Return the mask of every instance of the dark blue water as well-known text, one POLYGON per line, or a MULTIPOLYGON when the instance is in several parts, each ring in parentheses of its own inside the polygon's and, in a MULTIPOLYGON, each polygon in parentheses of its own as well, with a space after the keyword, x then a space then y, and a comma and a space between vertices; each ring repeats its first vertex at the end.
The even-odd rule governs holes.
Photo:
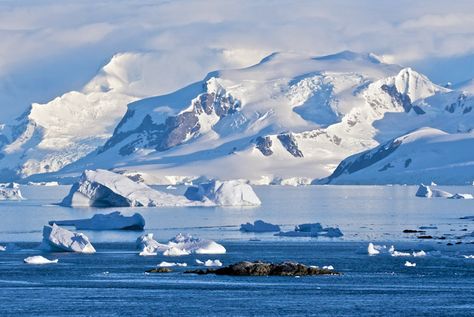
POLYGON ((387 316, 391 315, 410 316, 470 316, 474 310, 474 259, 465 259, 461 255, 474 254, 474 244, 447 246, 431 242, 423 244, 406 242, 396 244, 398 250, 439 250, 439 254, 422 258, 381 256, 368 256, 366 252, 367 243, 358 242, 281 242, 221 241, 228 250, 228 254, 216 256, 187 256, 176 258, 159 256, 146 258, 137 256, 133 244, 96 244, 98 254, 88 255, 60 253, 46 254, 50 258, 59 258, 59 263, 54 265, 32 266, 21 263, 24 257, 33 253, 34 244, 21 244, 23 251, 0 255, 0 316, 34 315, 61 316, 121 316, 125 315, 158 316, 284 316, 288 315, 347 316, 387 316), (204 260, 217 258, 227 264, 242 260, 263 260, 275 262, 293 260, 312 265, 333 265, 343 276, 283 277, 250 277, 202 276, 183 274, 184 270, 192 268, 196 259, 204 260), (174 272, 167 274, 144 274, 145 270, 153 267, 162 260, 184 262, 191 266, 184 268, 173 268, 174 272), (407 259, 418 264, 413 268, 403 266, 407 259))

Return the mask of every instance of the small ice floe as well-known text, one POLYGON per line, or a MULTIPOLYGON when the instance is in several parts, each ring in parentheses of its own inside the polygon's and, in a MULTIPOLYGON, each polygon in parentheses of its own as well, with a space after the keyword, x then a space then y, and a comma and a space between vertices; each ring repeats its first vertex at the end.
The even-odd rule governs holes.
POLYGON ((375 245, 371 242, 370 244, 369 242, 368 249, 368 254, 371 255, 376 255, 380 254, 380 248, 382 248, 382 246, 376 245, 375 245))
POLYGON ((51 264, 58 263, 58 259, 50 260, 42 256, 32 256, 24 259, 24 262, 28 264, 33 264, 37 265, 42 264, 51 264))
POLYGON ((0 244, 0 252, 11 252, 20 250, 21 248, 16 245, 17 244, 11 243, 9 243, 4 246, 1 246, 0 244))
POLYGON ((474 255, 463 255, 464 258, 469 259, 474 259, 474 255))
POLYGON ((170 185, 165 188, 169 190, 173 190, 177 189, 177 187, 170 185))
POLYGON ((44 226, 43 231, 43 240, 40 248, 44 250, 51 251, 62 251, 84 253, 95 253, 96 251, 90 242, 87 236, 82 233, 78 233, 67 230, 60 227, 55 224, 51 226, 44 226))
POLYGON ((19 186, 19 184, 15 183, 8 183, 4 184, 0 184, 0 200, 24 200, 24 198, 21 193, 19 186))
POLYGON ((413 257, 423 257, 427 255, 428 254, 424 251, 423 250, 416 252, 417 251, 413 251, 412 254, 413 257))
POLYGON ((246 224, 241 224, 240 229, 240 231, 245 232, 253 232, 257 233, 270 232, 279 232, 280 230, 280 226, 265 222, 261 220, 257 220, 252 224, 247 222, 246 224))
POLYGON ((323 266, 322 269, 330 270, 334 270, 334 267, 331 265, 327 266, 323 266))
POLYGON ((166 256, 179 256, 193 254, 222 254, 226 253, 226 249, 223 246, 212 240, 201 239, 187 234, 179 234, 165 244, 159 243, 153 239, 153 234, 149 233, 150 234, 145 234, 139 237, 136 242, 137 248, 146 254, 151 254, 159 252, 166 256))
POLYGON ((74 226, 78 230, 143 230, 145 224, 145 220, 141 214, 137 213, 130 216, 124 216, 120 211, 116 211, 108 214, 96 214, 91 218, 87 219, 67 220, 54 220, 49 222, 50 226, 54 223, 60 226, 74 226))
POLYGON ((413 262, 406 261, 404 265, 406 267, 416 267, 416 263, 411 263, 413 262))
POLYGON ((44 186, 48 187, 59 186, 59 183, 56 181, 34 182, 30 182, 32 181, 28 182, 28 185, 35 186, 44 186))
POLYGON ((393 252, 390 252, 391 256, 396 257, 407 257, 411 256, 411 254, 407 252, 402 252, 394 250, 393 252))
POLYGON ((0 252, 2 252, 6 251, 6 246, 4 246, 0 245, 0 252))
POLYGON ((471 194, 469 194, 457 193, 453 195, 447 198, 451 199, 474 199, 474 196, 471 194))
POLYGON ((441 190, 429 188, 431 187, 423 184, 420 184, 420 185, 416 193, 416 196, 419 197, 431 198, 432 197, 440 197, 447 198, 453 196, 452 194, 441 190))
POLYGON ((212 260, 201 261, 197 259, 196 259, 196 264, 201 265, 203 265, 207 267, 220 267, 224 264, 219 260, 218 259, 212 260))
POLYGON ((275 236, 296 237, 327 237, 332 238, 341 237, 344 235, 339 228, 329 227, 323 228, 320 223, 308 223, 304 224, 296 225, 294 231, 282 232, 275 234, 275 236))
POLYGON ((169 262, 163 261, 156 266, 161 267, 175 267, 173 266, 186 267, 187 265, 187 263, 181 263, 169 262))
POLYGON ((213 180, 206 183, 200 183, 197 187, 193 186, 188 188, 184 194, 187 199, 194 201, 201 201, 205 202, 208 201, 219 206, 254 206, 261 205, 261 202, 251 186, 243 181, 237 180, 223 181, 213 180))

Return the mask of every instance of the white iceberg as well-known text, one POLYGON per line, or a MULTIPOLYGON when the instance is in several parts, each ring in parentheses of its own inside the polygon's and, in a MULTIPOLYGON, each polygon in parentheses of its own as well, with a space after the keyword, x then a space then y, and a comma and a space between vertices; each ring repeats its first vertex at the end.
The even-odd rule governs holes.
POLYGON ((221 245, 212 240, 208 240, 202 239, 185 234, 179 234, 168 242, 167 244, 162 244, 153 239, 153 234, 149 233, 141 236, 136 240, 137 247, 143 254, 139 255, 151 255, 156 254, 159 252, 166 256, 177 256, 188 255, 192 253, 197 254, 226 254, 226 249, 221 245))
POLYGON ((294 231, 282 232, 275 234, 275 236, 296 237, 330 237, 328 238, 342 237, 343 234, 339 228, 329 227, 323 228, 320 223, 308 223, 304 224, 296 225, 294 231))
POLYGON ((0 252, 6 251, 6 246, 4 246, 0 245, 0 252))
POLYGON ((374 243, 369 243, 368 248, 368 254, 371 255, 376 255, 380 254, 380 246, 376 245, 372 244, 374 243))
POLYGON ((43 182, 34 182, 30 181, 29 183, 28 181, 28 185, 35 186, 44 186, 48 187, 59 186, 59 183, 57 181, 43 182))
POLYGON ((471 194, 469 194, 457 193, 453 195, 447 198, 451 199, 474 199, 474 196, 471 194))
POLYGON ((62 220, 58 221, 54 220, 49 222, 50 226, 54 223, 60 226, 73 226, 79 230, 143 230, 145 223, 143 216, 138 213, 136 213, 131 216, 126 216, 122 215, 120 211, 116 211, 108 214, 95 214, 92 218, 88 219, 66 220, 62 220))
POLYGON ((200 184, 197 187, 193 186, 188 188, 185 193, 185 197, 191 200, 195 201, 210 202, 219 206, 253 206, 260 205, 261 201, 255 193, 250 185, 239 180, 223 181, 213 180, 209 182, 200 184))
POLYGON ((413 262, 406 261, 404 265, 406 267, 416 267, 416 263, 411 263, 413 262))
POLYGON ((423 257, 427 255, 428 254, 424 251, 423 250, 416 252, 417 251, 412 252, 413 257, 423 257))
POLYGON ((104 170, 99 169, 97 170, 86 170, 81 176, 79 181, 73 185, 69 193, 60 204, 65 206, 122 207, 144 207, 167 206, 174 206, 197 205, 182 197, 173 195, 157 191, 142 183, 135 182, 123 175, 104 170))
POLYGON ((463 255, 464 258, 469 259, 474 259, 474 255, 463 255))
POLYGON ((19 184, 15 183, 5 183, 0 185, 0 200, 24 200, 24 198, 21 193, 19 186, 19 184))
POLYGON ((407 252, 402 252, 394 250, 391 253, 390 251, 391 256, 396 257, 407 257, 411 256, 411 254, 407 252))
POLYGON ((176 266, 185 267, 187 266, 187 263, 181 263, 169 262, 163 261, 156 266, 161 267, 172 267, 176 266))
POLYGON ((431 187, 426 185, 422 184, 421 183, 416 193, 417 198, 418 197, 426 197, 424 198, 438 197, 447 198, 453 196, 451 193, 445 191, 429 188, 431 187))
POLYGON ((28 264, 33 264, 37 265, 42 264, 51 264, 58 263, 58 259, 50 260, 42 256, 32 256, 24 259, 24 262, 28 264))
POLYGON ((322 269, 330 270, 334 270, 334 267, 331 265, 327 266, 323 266, 322 269))
POLYGON ((197 259, 195 260, 196 264, 201 265, 208 267, 220 267, 224 264, 219 260, 217 259, 215 260, 210 260, 202 261, 197 259))
POLYGON ((255 232, 259 233, 268 232, 279 232, 280 230, 280 226, 265 222, 261 220, 255 220, 253 224, 249 223, 243 224, 241 224, 240 229, 240 231, 247 232, 255 232))
POLYGON ((96 251, 90 242, 87 236, 81 233, 77 233, 64 229, 60 227, 55 224, 51 226, 44 226, 43 231, 43 241, 41 247, 46 250, 51 251, 63 251, 83 253, 95 253, 96 251))

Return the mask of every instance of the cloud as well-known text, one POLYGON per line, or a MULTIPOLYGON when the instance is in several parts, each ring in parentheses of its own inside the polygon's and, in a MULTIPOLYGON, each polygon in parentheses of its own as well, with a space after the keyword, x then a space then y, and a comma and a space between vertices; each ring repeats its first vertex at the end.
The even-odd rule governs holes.
POLYGON ((157 94, 177 88, 184 82, 198 79, 215 68, 246 66, 257 61, 266 54, 276 51, 292 51, 315 55, 329 54, 346 49, 373 52, 393 62, 408 65, 427 65, 425 61, 454 58, 474 53, 474 16, 471 1, 403 0, 390 2, 373 0, 343 1, 280 0, 276 1, 250 0, 212 0, 142 1, 108 0, 60 1, 9 0, 0 2, 0 103, 4 117, 18 114, 31 102, 43 102, 68 90, 79 89, 117 52, 146 52, 158 57, 150 65, 149 73, 156 73, 154 79, 167 85, 155 86, 157 94))

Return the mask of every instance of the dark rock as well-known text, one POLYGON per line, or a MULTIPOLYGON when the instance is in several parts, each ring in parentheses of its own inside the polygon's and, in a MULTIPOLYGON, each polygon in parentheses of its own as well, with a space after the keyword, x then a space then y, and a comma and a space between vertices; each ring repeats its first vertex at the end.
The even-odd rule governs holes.
POLYGON ((145 271, 148 273, 170 273, 173 271, 169 268, 165 267, 158 267, 160 268, 155 268, 145 271))
POLYGON ((276 264, 258 261, 253 262, 243 261, 222 268, 214 269, 185 271, 185 273, 200 274, 198 275, 209 274, 221 275, 240 276, 296 276, 319 275, 340 275, 340 273, 331 270, 308 266, 299 263, 291 262, 284 262, 276 264))
POLYGON ((404 94, 400 93, 394 85, 383 85, 382 84, 381 89, 393 98, 396 103, 403 107, 405 112, 407 113, 412 109, 413 105, 412 105, 410 97, 406 94, 404 94))
POLYGON ((459 241, 455 243, 456 245, 463 244, 461 243, 463 242, 459 241))
POLYGON ((427 231, 419 230, 406 229, 402 231, 404 232, 402 233, 424 233, 427 231))
POLYGON ((453 246, 453 243, 447 243, 447 246, 453 246))
POLYGON ((434 238, 430 235, 421 235, 423 236, 419 236, 416 238, 421 239, 432 239, 434 238))
POLYGON ((281 143, 286 149, 287 151, 295 157, 303 157, 303 153, 299 150, 298 145, 295 138, 292 133, 285 133, 283 134, 279 134, 277 137, 281 143))
POLYGON ((272 146, 272 141, 269 136, 263 137, 260 136, 256 138, 256 148, 259 149, 264 156, 269 156, 273 154, 273 152, 271 148, 272 146))

